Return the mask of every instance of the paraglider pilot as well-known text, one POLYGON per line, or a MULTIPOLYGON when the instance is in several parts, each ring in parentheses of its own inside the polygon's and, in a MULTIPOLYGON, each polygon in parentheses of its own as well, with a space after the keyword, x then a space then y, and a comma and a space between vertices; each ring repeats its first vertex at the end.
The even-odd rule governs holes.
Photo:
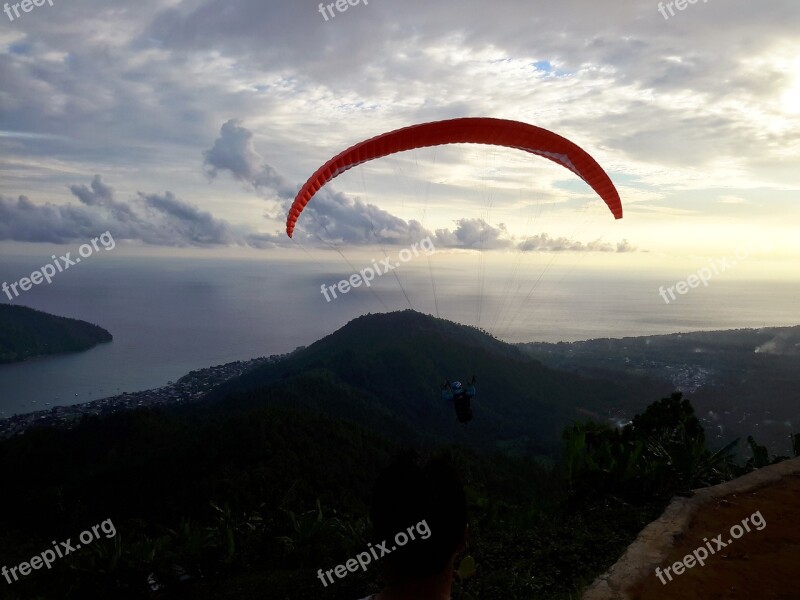
POLYGON ((459 381, 450 382, 449 380, 441 386, 442 399, 453 402, 457 418, 461 423, 467 423, 472 420, 473 416, 471 406, 471 399, 475 396, 476 392, 475 384, 477 378, 473 375, 471 380, 465 386, 459 381))

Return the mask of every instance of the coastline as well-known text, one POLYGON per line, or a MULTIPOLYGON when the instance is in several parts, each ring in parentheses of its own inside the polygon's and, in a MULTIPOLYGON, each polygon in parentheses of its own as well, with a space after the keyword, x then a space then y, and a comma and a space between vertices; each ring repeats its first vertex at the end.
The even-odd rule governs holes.
POLYGON ((121 394, 74 405, 60 405, 44 410, 15 415, 0 419, 0 440, 22 435, 32 427, 70 427, 81 420, 84 415, 104 415, 143 407, 179 405, 199 400, 223 383, 262 365, 280 361, 292 353, 255 358, 245 361, 237 361, 192 371, 177 380, 159 388, 121 394))

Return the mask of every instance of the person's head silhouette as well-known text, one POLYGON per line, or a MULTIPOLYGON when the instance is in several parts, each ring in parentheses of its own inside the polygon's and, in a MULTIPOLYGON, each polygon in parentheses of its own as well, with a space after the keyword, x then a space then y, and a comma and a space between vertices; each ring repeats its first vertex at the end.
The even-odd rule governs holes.
POLYGON ((376 600, 441 600, 450 598, 455 555, 466 544, 467 526, 467 509, 464 489, 453 467, 444 459, 432 459, 422 468, 414 455, 404 455, 396 460, 380 474, 374 486, 371 513, 376 544, 384 542, 388 552, 382 559, 387 585, 381 593, 375 596, 376 600))

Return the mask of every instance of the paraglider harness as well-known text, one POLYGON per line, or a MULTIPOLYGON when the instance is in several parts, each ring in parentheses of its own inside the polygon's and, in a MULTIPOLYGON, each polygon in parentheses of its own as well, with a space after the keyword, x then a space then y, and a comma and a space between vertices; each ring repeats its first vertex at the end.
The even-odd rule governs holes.
POLYGON ((467 385, 466 388, 456 381, 452 383, 448 380, 442 387, 442 398, 449 401, 452 400, 455 408, 458 421, 465 424, 469 422, 473 419, 473 415, 471 405, 471 399, 476 395, 475 385, 476 379, 474 375, 471 380, 467 385))

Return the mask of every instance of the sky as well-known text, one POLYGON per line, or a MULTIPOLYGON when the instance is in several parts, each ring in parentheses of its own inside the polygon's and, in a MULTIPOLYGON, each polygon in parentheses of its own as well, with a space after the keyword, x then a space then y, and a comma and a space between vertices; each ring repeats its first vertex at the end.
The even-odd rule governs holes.
POLYGON ((742 274, 796 280, 800 246, 800 37, 800 4, 795 0, 705 0, 685 5, 638 0, 597 1, 359 0, 342 12, 311 1, 233 0, 53 0, 26 12, 0 13, 0 254, 49 254, 54 247, 76 247, 108 230, 117 242, 115 252, 144 255, 238 256, 281 260, 317 261, 324 250, 407 246, 428 236, 445 255, 479 249, 501 261, 511 253, 567 254, 599 269, 698 269, 710 258, 746 253, 751 257, 742 274), (283 232, 287 209, 303 182, 325 161, 358 141, 411 124, 468 116, 512 119, 550 129, 581 145, 604 167, 620 191, 625 217, 616 222, 590 187, 560 165, 513 149, 463 145, 415 151, 365 164, 336 178, 311 201, 292 241, 283 232))

